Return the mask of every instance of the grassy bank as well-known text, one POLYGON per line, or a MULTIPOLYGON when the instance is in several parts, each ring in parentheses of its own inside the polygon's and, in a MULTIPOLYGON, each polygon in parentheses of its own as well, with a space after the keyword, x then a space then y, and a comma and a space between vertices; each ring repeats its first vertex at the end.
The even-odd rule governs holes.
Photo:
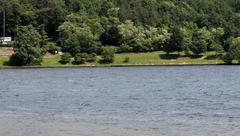
MULTIPOLYGON (((58 62, 60 61, 60 55, 49 55, 44 57, 42 65, 36 67, 69 67, 88 66, 125 66, 152 65, 187 65, 216 64, 221 64, 224 62, 219 58, 221 57, 216 57, 215 52, 208 52, 200 56, 196 56, 192 55, 193 56, 187 56, 183 54, 182 52, 180 56, 176 53, 169 55, 167 55, 163 52, 153 52, 149 53, 132 53, 116 54, 114 63, 110 64, 101 64, 99 63, 100 57, 98 57, 96 62, 83 64, 84 65, 74 65, 71 63, 64 65, 58 62), (129 58, 129 62, 124 62, 126 58, 129 58)), ((0 67, 3 68, 7 68, 10 67, 6 64, 8 64, 9 57, 0 57, 0 67)))

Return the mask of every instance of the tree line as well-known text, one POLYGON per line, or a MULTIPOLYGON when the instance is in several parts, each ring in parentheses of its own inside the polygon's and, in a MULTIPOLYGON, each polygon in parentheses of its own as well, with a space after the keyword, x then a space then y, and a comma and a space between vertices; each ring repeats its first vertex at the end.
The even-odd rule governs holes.
MULTIPOLYGON (((40 64, 42 60, 42 56, 47 52, 54 53, 60 50, 66 54, 62 56, 63 63, 67 63, 70 57, 74 57, 75 63, 78 64, 88 61, 95 61, 97 55, 103 55, 104 60, 108 63, 113 61, 112 57, 114 53, 136 52, 145 52, 158 51, 162 50, 169 54, 173 52, 185 52, 185 54, 194 54, 198 55, 210 51, 216 51, 216 54, 223 55, 222 57, 226 63, 232 63, 233 60, 240 60, 240 1, 234 0, 203 0, 199 1, 191 0, 117 0, 56 0, 52 1, 40 0, 0 0, 0 12, 6 11, 6 32, 7 36, 13 36, 15 41, 14 46, 15 53, 11 58, 11 62, 15 65, 27 65, 40 64)), ((0 24, 2 24, 3 20, 0 20, 0 24)))

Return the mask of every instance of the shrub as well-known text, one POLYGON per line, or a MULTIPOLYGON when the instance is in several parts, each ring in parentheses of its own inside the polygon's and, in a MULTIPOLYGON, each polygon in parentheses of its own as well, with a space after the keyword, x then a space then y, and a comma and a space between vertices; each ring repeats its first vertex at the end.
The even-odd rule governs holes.
POLYGON ((90 52, 93 53, 94 53, 98 55, 102 55, 101 54, 103 51, 103 47, 100 45, 98 45, 97 47, 96 45, 95 52, 90 52))
POLYGON ((52 54, 56 54, 60 51, 60 47, 57 46, 56 43, 50 42, 48 42, 45 48, 46 51, 52 54))
POLYGON ((88 54, 86 53, 77 53, 74 58, 74 64, 84 64, 88 59, 88 54))
POLYGON ((92 54, 89 54, 88 58, 88 62, 92 62, 96 61, 97 57, 98 56, 94 53, 90 53, 92 54))
POLYGON ((10 57, 9 62, 9 64, 12 66, 21 66, 23 64, 22 60, 19 55, 15 54, 14 54, 10 57))
POLYGON ((238 38, 232 38, 230 42, 230 47, 228 51, 224 57, 223 58, 224 62, 228 64, 231 64, 233 60, 238 60, 239 64, 240 62, 240 37, 238 38))
POLYGON ((121 53, 129 52, 133 51, 133 48, 128 45, 123 45, 125 44, 119 46, 121 47, 118 48, 118 52, 121 53))
POLYGON ((61 58, 60 63, 65 64, 69 63, 70 62, 72 57, 70 53, 66 53, 62 55, 61 58))
POLYGON ((109 48, 104 48, 102 54, 102 60, 100 60, 104 63, 110 63, 114 62, 114 53, 113 49, 109 48))
POLYGON ((130 58, 129 57, 125 57, 124 61, 122 62, 126 63, 129 63, 130 62, 130 58))
POLYGON ((233 55, 230 53, 226 53, 223 57, 223 61, 227 64, 232 64, 232 63, 234 59, 234 55, 233 55))

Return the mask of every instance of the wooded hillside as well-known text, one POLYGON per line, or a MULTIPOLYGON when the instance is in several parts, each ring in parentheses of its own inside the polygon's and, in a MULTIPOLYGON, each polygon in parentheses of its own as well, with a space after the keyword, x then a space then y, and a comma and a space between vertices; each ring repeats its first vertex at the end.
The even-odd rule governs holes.
MULTIPOLYGON (((113 48, 115 52, 146 52, 163 50, 168 53, 177 51, 179 52, 184 51, 188 53, 200 54, 209 50, 213 50, 220 53, 225 51, 227 52, 232 48, 234 51, 237 47, 230 47, 235 43, 239 44, 240 30, 240 0, 147 0, 0 0, 0 13, 6 12, 6 36, 13 36, 17 42, 19 37, 18 32, 27 29, 35 30, 39 35, 39 46, 43 48, 50 44, 60 46, 62 51, 67 52, 74 56, 79 53, 89 53, 101 54, 106 46, 113 48)), ((4 24, 1 16, 0 25, 4 24)), ((2 36, 2 27, 0 27, 0 33, 2 36)), ((18 44, 15 48, 21 48, 18 44)))

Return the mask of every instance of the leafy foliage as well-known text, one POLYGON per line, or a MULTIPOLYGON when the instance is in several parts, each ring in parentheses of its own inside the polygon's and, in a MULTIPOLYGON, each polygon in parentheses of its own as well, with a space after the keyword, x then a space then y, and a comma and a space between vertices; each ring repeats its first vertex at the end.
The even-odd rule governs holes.
POLYGON ((44 47, 45 51, 50 52, 48 53, 54 54, 58 53, 60 51, 60 47, 57 46, 56 43, 52 42, 48 42, 46 46, 44 47))
POLYGON ((77 53, 74 58, 74 64, 84 64, 88 59, 88 54, 86 53, 77 53))
MULTIPOLYGON (((230 49, 230 42, 227 40, 231 37, 240 37, 240 8, 238 0, 180 0, 97 0, 52 0, 48 1, 40 0, 0 0, 0 13, 6 12, 6 36, 14 36, 16 40, 25 35, 17 36, 18 26, 33 26, 40 34, 40 47, 33 51, 40 56, 41 48, 44 48, 48 42, 53 42, 61 48, 63 52, 68 52, 73 56, 79 53, 85 53, 89 54, 94 53, 100 55, 104 47, 114 46, 119 53, 130 52, 147 52, 163 50, 168 53, 185 51, 188 54, 192 53, 196 54, 200 54, 209 50, 213 50, 220 54, 230 49)), ((51 46, 51 49, 56 50, 58 46, 51 46)), ((37 46, 36 41, 32 41, 32 44, 37 46)), ((0 34, 2 34, 2 27, 0 27, 0 34)), ((0 24, 4 24, 2 18, 0 24)), ((31 65, 32 63, 26 64, 31 65)))
POLYGON ((231 64, 233 60, 238 60, 239 64, 240 62, 240 37, 236 38, 231 38, 230 41, 230 48, 226 54, 223 59, 227 64, 231 64))
POLYGON ((102 54, 102 61, 101 59, 102 63, 112 63, 114 60, 114 53, 113 49, 109 48, 104 48, 102 54))
POLYGON ((70 62, 72 57, 70 53, 64 53, 61 57, 60 63, 65 64, 69 63, 70 62))
POLYGON ((210 44, 210 40, 211 34, 206 28, 203 28, 198 30, 194 33, 193 38, 193 43, 191 47, 191 51, 194 53, 198 55, 207 51, 209 44, 210 44))
POLYGON ((88 60, 86 61, 90 62, 93 62, 97 60, 97 54, 96 53, 92 53, 88 55, 88 60))
POLYGON ((41 63, 43 54, 43 50, 40 47, 40 35, 36 29, 32 26, 31 25, 27 26, 22 26, 18 27, 17 32, 16 38, 14 44, 14 54, 11 58, 10 61, 12 65, 36 65, 41 63))

